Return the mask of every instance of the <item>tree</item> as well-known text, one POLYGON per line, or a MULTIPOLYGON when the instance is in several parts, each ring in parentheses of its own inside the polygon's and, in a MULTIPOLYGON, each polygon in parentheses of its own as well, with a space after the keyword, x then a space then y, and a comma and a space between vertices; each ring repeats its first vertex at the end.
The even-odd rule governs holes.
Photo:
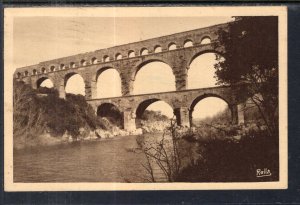
POLYGON ((143 177, 146 181, 151 182, 157 182, 160 180, 165 180, 169 182, 174 182, 178 177, 181 171, 186 165, 186 161, 188 160, 188 164, 193 164, 194 160, 192 155, 191 146, 183 143, 182 135, 177 128, 174 116, 170 121, 170 127, 166 128, 165 132, 162 134, 162 138, 156 141, 152 142, 144 137, 140 138, 137 138, 137 143, 141 149, 142 153, 144 154, 146 159, 146 163, 141 165, 145 168, 149 176, 147 178, 143 177), (155 176, 155 170, 162 173, 164 177, 163 178, 155 176))
MULTIPOLYGON (((216 57, 219 61, 215 65, 217 78, 219 84, 228 85, 243 83, 248 83, 246 96, 250 96, 252 105, 257 106, 262 118, 267 126, 269 134, 273 136, 278 134, 278 18, 276 17, 266 16, 268 17, 236 17, 235 21, 229 24, 227 29, 219 30, 217 33, 219 37, 219 44, 216 46, 220 46, 224 48, 224 52, 223 54, 224 60, 221 61, 220 57, 216 57)), ((246 94, 241 92, 241 95, 246 94)))
POLYGON ((13 129, 14 137, 23 137, 25 141, 26 138, 32 136, 32 134, 41 134, 40 130, 42 130, 45 126, 45 120, 43 116, 44 113, 42 109, 37 105, 37 101, 35 92, 27 85, 22 82, 14 81, 13 104, 13 129))

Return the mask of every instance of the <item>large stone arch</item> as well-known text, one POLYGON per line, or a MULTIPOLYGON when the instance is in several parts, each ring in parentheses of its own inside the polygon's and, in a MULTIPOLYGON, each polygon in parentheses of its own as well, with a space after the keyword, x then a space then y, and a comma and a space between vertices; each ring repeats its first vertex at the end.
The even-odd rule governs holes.
POLYGON ((97 116, 102 117, 106 117, 108 120, 113 121, 114 121, 114 123, 122 129, 124 128, 124 118, 123 113, 121 109, 119 109, 118 105, 112 102, 105 102, 103 103, 102 103, 97 107, 96 112, 97 116))
POLYGON ((71 71, 66 73, 65 73, 63 81, 65 87, 66 85, 68 80, 73 76, 77 74, 79 74, 79 75, 81 74, 75 71, 71 71))
POLYGON ((191 53, 191 55, 187 58, 186 83, 186 88, 189 89, 194 89, 210 87, 215 87, 217 84, 217 80, 214 66, 216 62, 217 64, 216 57, 217 56, 224 58, 223 53, 218 50, 211 48, 207 48, 207 49, 195 51, 191 53))
POLYGON ((213 93, 204 93, 206 94, 202 94, 194 98, 188 103, 189 113, 189 122, 191 126, 192 124, 192 114, 196 105, 201 101, 204 99, 211 97, 217 98, 222 100, 227 103, 229 110, 230 108, 231 116, 231 123, 235 123, 235 116, 236 118, 235 108, 233 102, 231 102, 231 99, 227 98, 224 94, 224 96, 219 94, 213 93))
MULTIPOLYGON (((66 72, 64 76, 63 77, 62 82, 60 86, 60 88, 61 86, 62 87, 64 92, 64 97, 66 93, 66 86, 69 79, 73 76, 78 74, 83 80, 84 84, 85 93, 85 97, 87 95, 86 90, 87 84, 87 80, 85 79, 85 75, 83 73, 79 72, 72 70, 74 71, 70 71, 66 72)), ((59 94, 61 91, 62 93, 61 88, 60 89, 59 94)), ((60 95, 61 97, 61 94, 60 95)))
POLYGON ((144 67, 152 63, 162 63, 170 68, 172 72, 172 77, 174 77, 174 84, 176 89, 176 77, 174 73, 174 71, 172 67, 172 64, 166 60, 162 58, 151 58, 146 60, 145 60, 142 62, 141 62, 135 66, 131 74, 130 81, 129 80, 130 86, 130 93, 133 93, 136 80, 136 78, 138 74, 143 68, 144 67))
POLYGON ((52 83, 54 88, 54 83, 53 79, 52 79, 48 76, 42 76, 38 78, 37 78, 34 83, 34 87, 33 85, 34 88, 39 88, 44 81, 46 80, 50 80, 52 83))
POLYGON ((139 128, 140 126, 140 121, 142 117, 143 114, 148 107, 152 104, 156 102, 160 101, 164 102, 170 106, 170 109, 171 107, 174 113, 174 110, 173 105, 169 102, 165 100, 158 98, 151 98, 142 101, 138 103, 137 104, 137 105, 133 111, 135 114, 135 122, 136 128, 139 128))
POLYGON ((191 54, 191 56, 187 59, 188 63, 188 66, 190 66, 193 61, 198 57, 204 54, 211 53, 213 53, 219 55, 223 57, 223 51, 219 48, 215 49, 213 48, 209 45, 208 44, 209 48, 199 51, 197 51, 191 54))
POLYGON ((117 72, 119 75, 119 77, 121 84, 120 86, 121 94, 123 93, 122 82, 123 79, 124 81, 124 78, 122 78, 122 74, 120 70, 114 66, 104 66, 106 67, 102 67, 96 70, 96 71, 93 75, 91 85, 93 90, 92 93, 92 99, 98 98, 97 97, 97 93, 99 88, 98 87, 98 79, 101 75, 103 73, 108 70, 113 70, 117 71, 117 72))
POLYGON ((165 64, 169 66, 172 70, 172 64, 168 61, 165 59, 157 57, 153 57, 155 58, 149 58, 143 61, 138 63, 133 70, 131 77, 131 81, 132 80, 134 81, 138 72, 142 69, 141 68, 150 63, 156 62, 160 62, 165 64))
POLYGON ((107 70, 112 69, 116 70, 119 74, 120 76, 121 74, 121 73, 119 69, 111 65, 106 65, 108 66, 101 67, 95 70, 97 71, 93 74, 93 80, 97 81, 98 77, 104 72, 107 70))

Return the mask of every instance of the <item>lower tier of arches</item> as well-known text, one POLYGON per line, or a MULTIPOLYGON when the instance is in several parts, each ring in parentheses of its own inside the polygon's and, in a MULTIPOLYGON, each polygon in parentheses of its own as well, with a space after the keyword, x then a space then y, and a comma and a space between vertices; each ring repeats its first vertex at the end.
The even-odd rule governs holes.
MULTIPOLYGON (((138 128, 141 128, 141 122, 143 114, 148 106, 152 103, 159 101, 159 99, 151 99, 145 101, 139 105, 136 109, 131 107, 122 108, 118 108, 116 104, 110 103, 104 103, 98 106, 93 103, 89 103, 95 108, 95 112, 97 112, 97 115, 103 117, 114 117, 113 121, 118 122, 120 128, 122 128, 128 131, 134 131, 138 128), (113 109, 113 112, 109 111, 113 109)), ((172 119, 176 121, 176 125, 184 127, 191 127, 194 125, 192 115, 193 111, 190 107, 186 106, 179 106, 181 107, 172 108, 174 116, 172 119)), ((228 107, 230 111, 231 115, 231 119, 227 120, 229 124, 236 124, 236 125, 244 123, 244 104, 243 103, 239 104, 230 104, 228 107)))

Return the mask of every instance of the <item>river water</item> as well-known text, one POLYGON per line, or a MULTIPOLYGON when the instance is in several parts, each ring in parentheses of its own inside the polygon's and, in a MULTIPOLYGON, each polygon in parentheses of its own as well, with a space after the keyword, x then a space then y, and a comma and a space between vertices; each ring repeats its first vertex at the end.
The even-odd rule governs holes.
POLYGON ((128 136, 124 137, 117 137, 112 139, 108 139, 96 141, 88 141, 38 148, 14 151, 14 182, 145 182, 143 178, 148 175, 142 165, 146 161, 144 154, 137 150, 138 146, 136 142, 137 136, 128 136))

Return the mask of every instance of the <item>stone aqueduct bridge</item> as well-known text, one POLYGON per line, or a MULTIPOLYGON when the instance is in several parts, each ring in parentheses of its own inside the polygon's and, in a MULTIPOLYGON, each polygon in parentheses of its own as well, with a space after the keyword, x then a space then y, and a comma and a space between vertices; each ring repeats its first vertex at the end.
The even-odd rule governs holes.
MULTIPOLYGON (((85 85, 85 95, 86 99, 96 110, 102 103, 109 103, 113 104, 123 113, 124 123, 124 129, 129 130, 134 130, 136 126, 135 118, 139 118, 144 110, 152 103, 158 100, 162 100, 168 103, 174 110, 179 125, 190 125, 190 118, 193 108, 198 101, 206 97, 213 96, 218 97, 226 101, 231 109, 233 122, 238 123, 243 121, 243 116, 239 104, 243 102, 236 98, 236 88, 232 87, 220 87, 190 90, 187 90, 187 77, 189 66, 194 59, 201 54, 213 52, 214 53, 222 54, 223 48, 218 46, 217 37, 217 30, 222 29, 226 29, 227 23, 213 26, 151 39, 95 51, 42 62, 38 64, 17 69, 14 75, 17 80, 21 80, 30 85, 34 88, 38 88, 45 79, 49 79, 53 82, 54 88, 58 90, 60 97, 65 98, 65 87, 68 80, 73 74, 79 74, 84 79, 85 85), (137 95, 132 95, 133 90, 133 86, 137 72, 145 65, 151 62, 162 62, 167 64, 171 67, 175 77, 176 91, 172 92, 137 95), (104 71, 111 68, 118 70, 121 80, 121 86, 122 96, 113 98, 97 99, 97 80, 99 75, 104 71)), ((201 71, 198 76, 201 78, 201 71)))
POLYGON ((244 122, 243 108, 243 104, 244 100, 238 99, 236 97, 236 93, 241 91, 244 88, 239 86, 235 87, 233 86, 231 87, 216 87, 197 89, 176 91, 170 92, 156 93, 136 95, 117 97, 111 98, 95 99, 87 101, 94 107, 95 111, 103 105, 111 104, 119 108, 120 112, 124 113, 124 128, 127 130, 134 130, 139 123, 139 119, 141 119, 143 113, 149 105, 157 101, 161 100, 165 102, 171 106, 174 111, 177 121, 177 125, 188 126, 192 123, 192 113, 196 104, 203 99, 207 97, 218 97, 226 101, 231 111, 232 115, 232 123, 236 124, 244 122))

